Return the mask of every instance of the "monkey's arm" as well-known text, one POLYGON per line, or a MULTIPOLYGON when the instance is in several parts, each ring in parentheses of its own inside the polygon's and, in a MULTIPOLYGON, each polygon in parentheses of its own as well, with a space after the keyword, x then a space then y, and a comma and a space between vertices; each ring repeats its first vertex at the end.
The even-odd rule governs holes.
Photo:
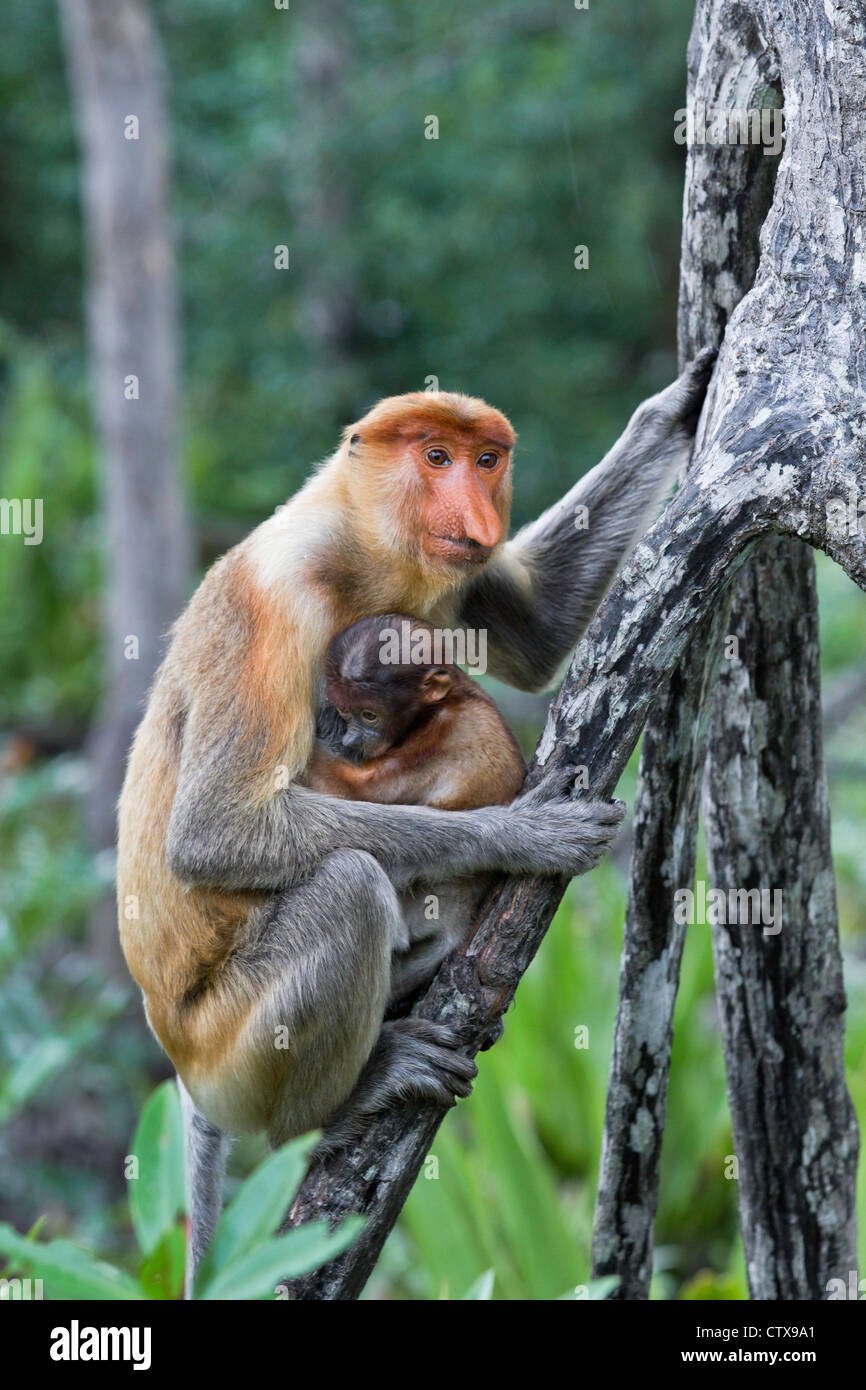
MULTIPOLYGON (((183 882, 213 885, 228 890, 276 890, 308 878, 327 855, 339 849, 360 849, 374 855, 398 887, 419 878, 437 880, 485 870, 574 876, 593 867, 612 844, 624 809, 616 804, 563 800, 470 811, 444 811, 421 806, 382 805, 321 795, 294 782, 279 791, 244 744, 237 728, 216 737, 212 729, 198 738, 189 723, 185 731, 179 775, 166 839, 167 865, 183 882)), ((567 779, 558 790, 566 797, 567 779)))
POLYGON ((489 672, 522 689, 539 689, 550 683, 592 616, 623 561, 644 528, 649 513, 672 478, 675 467, 691 445, 715 358, 715 350, 704 350, 671 386, 643 403, 609 453, 568 494, 533 523, 522 529, 465 591, 460 618, 462 625, 487 631, 489 672))
POLYGON ((427 763, 407 765, 407 759, 399 753, 390 753, 363 763, 355 763, 318 745, 308 766, 299 780, 301 784, 316 792, 342 798, 386 804, 420 805, 431 804, 430 791, 435 782, 435 767, 427 763))
POLYGON ((310 762, 299 780, 300 784, 315 792, 336 797, 359 800, 386 800, 375 795, 375 763, 355 763, 331 753, 318 745, 310 762))

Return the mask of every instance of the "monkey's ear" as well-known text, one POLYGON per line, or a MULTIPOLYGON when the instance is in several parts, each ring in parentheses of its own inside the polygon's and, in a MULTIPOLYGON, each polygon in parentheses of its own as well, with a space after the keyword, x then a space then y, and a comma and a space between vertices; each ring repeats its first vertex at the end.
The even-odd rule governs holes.
POLYGON ((439 702, 447 696, 452 686, 452 682, 449 672, 444 668, 434 668, 427 673, 421 683, 420 687, 422 698, 428 702, 439 702))

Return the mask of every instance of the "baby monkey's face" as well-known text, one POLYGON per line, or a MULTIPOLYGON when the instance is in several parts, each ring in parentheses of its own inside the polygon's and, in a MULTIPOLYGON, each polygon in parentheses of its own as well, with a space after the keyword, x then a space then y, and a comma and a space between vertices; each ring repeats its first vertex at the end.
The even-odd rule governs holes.
POLYGON ((346 726, 342 739, 342 749, 344 756, 354 761, 362 762, 379 757, 389 750, 405 730, 396 727, 394 718, 390 712, 371 701, 366 705, 355 708, 336 707, 346 726))
POLYGON ((445 669, 412 671, 412 679, 383 679, 380 672, 378 682, 367 678, 360 689, 352 689, 352 683, 343 675, 327 684, 326 695, 345 723, 341 744, 342 755, 358 763, 381 757, 405 738, 419 723, 429 717, 433 707, 445 698, 451 686, 451 677, 445 669))

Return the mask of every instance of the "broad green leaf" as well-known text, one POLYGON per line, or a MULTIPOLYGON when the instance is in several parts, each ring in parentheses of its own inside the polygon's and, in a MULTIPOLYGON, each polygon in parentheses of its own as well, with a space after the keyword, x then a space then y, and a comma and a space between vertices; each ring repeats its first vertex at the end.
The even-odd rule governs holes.
POLYGON ((494 1284, 494 1273, 493 1269, 488 1269, 471 1285, 464 1296, 462 1301, 491 1301, 494 1284))
POLYGON ((22 1268, 34 1277, 43 1279, 45 1297, 50 1300, 140 1300, 145 1297, 138 1283, 123 1271, 93 1258, 88 1252, 63 1239, 41 1244, 30 1242, 5 1224, 0 1224, 0 1249, 12 1262, 15 1269, 22 1268))
POLYGON ((176 1300, 182 1298, 184 1281, 186 1250, 186 1234, 182 1224, 176 1224, 164 1234, 153 1251, 143 1262, 140 1272, 140 1281, 147 1296, 156 1300, 176 1300))
POLYGON ((35 1043, 28 1054, 15 1063, 6 1074, 0 1087, 0 1122, 4 1122, 46 1082, 66 1065, 74 1054, 74 1049, 68 1040, 60 1037, 49 1037, 35 1043))
POLYGON ((294 1140, 266 1158, 244 1182, 220 1220, 197 1277, 197 1284, 203 1287, 222 1269, 241 1254, 271 1237, 277 1230, 303 1178, 309 1154, 319 1136, 314 1133, 294 1140))
POLYGON ((170 1230, 177 1216, 185 1211, 184 1143, 180 1101, 176 1085, 172 1082, 165 1082, 149 1098, 144 1107, 130 1153, 138 1160, 138 1177, 130 1177, 128 1184, 131 1216, 139 1244, 144 1255, 150 1255, 164 1234, 170 1230))
POLYGON ((357 1236, 364 1223, 360 1217, 348 1217, 336 1232, 329 1232, 327 1223, 323 1221, 306 1224, 241 1254, 218 1273, 196 1296, 203 1300, 252 1300, 272 1296, 275 1288, 281 1281, 297 1277, 319 1267, 345 1250, 357 1236))

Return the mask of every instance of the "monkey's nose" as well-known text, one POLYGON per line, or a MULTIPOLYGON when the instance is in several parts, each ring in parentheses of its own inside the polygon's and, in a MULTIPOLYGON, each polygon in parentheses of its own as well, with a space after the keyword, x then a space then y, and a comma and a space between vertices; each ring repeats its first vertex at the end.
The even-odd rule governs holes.
POLYGON ((362 738, 360 732, 356 730, 348 729, 344 734, 342 740, 342 746, 348 750, 358 750, 362 745, 362 738))

